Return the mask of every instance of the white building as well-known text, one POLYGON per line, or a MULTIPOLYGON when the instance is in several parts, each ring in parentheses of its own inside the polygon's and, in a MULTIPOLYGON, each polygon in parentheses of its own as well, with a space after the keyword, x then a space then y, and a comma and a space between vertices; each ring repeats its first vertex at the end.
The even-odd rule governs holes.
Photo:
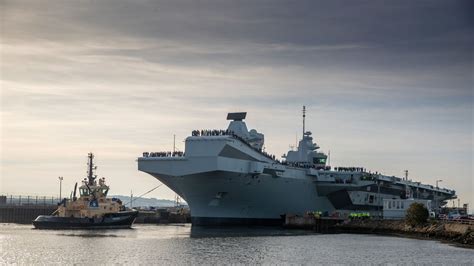
POLYGON ((429 211, 431 211, 431 200, 426 200, 416 199, 410 198, 412 199, 383 199, 383 218, 386 219, 404 219, 406 215, 406 213, 411 204, 415 203, 420 203, 424 205, 428 210, 429 211))

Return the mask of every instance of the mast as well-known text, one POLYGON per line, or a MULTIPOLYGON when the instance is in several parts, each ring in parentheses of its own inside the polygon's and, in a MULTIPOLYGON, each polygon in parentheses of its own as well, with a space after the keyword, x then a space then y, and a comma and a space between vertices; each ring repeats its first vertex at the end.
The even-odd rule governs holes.
POLYGON ((304 105, 303 108, 303 139, 305 135, 305 123, 306 109, 304 105))
POLYGON ((180 196, 176 193, 175 194, 175 207, 180 207, 181 205, 181 200, 180 196))
POLYGON ((95 169, 95 165, 94 167, 93 160, 94 156, 93 153, 89 153, 88 156, 88 185, 93 185, 93 183, 96 177, 95 177, 93 172, 95 169))

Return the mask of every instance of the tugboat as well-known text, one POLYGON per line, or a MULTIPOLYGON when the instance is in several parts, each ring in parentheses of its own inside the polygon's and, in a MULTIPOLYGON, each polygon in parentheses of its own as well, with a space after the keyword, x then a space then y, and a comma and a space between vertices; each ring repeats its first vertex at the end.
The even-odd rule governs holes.
POLYGON ((33 222, 34 227, 38 229, 114 229, 131 228, 139 212, 135 210, 127 211, 119 198, 106 198, 110 187, 106 185, 104 176, 96 181, 97 177, 93 172, 98 168, 93 164, 94 154, 88 153, 88 176, 82 181, 82 185, 79 188, 79 198, 76 197, 77 187, 77 183, 75 184, 73 194, 70 199, 64 198, 58 205, 58 209, 50 215, 39 215, 33 222))

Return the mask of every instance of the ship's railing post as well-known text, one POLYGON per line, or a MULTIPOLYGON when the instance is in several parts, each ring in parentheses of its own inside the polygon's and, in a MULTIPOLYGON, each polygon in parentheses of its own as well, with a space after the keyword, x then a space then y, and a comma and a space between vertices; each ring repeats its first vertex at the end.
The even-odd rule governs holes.
POLYGON ((18 205, 21 205, 21 196, 20 194, 19 199, 18 205))

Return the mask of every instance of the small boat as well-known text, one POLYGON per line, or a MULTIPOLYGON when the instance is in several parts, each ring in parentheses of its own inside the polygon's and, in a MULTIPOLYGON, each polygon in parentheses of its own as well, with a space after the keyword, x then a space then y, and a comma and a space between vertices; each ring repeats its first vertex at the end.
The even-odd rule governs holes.
POLYGON ((131 228, 138 214, 137 210, 126 210, 120 199, 116 198, 106 198, 110 187, 105 184, 104 176, 96 181, 97 177, 94 173, 97 167, 93 164, 94 154, 88 153, 88 176, 82 181, 82 185, 79 188, 79 198, 76 197, 77 187, 77 182, 75 185, 73 194, 69 199, 65 198, 58 204, 58 209, 50 215, 39 215, 33 222, 34 227, 38 229, 116 229, 131 228))

